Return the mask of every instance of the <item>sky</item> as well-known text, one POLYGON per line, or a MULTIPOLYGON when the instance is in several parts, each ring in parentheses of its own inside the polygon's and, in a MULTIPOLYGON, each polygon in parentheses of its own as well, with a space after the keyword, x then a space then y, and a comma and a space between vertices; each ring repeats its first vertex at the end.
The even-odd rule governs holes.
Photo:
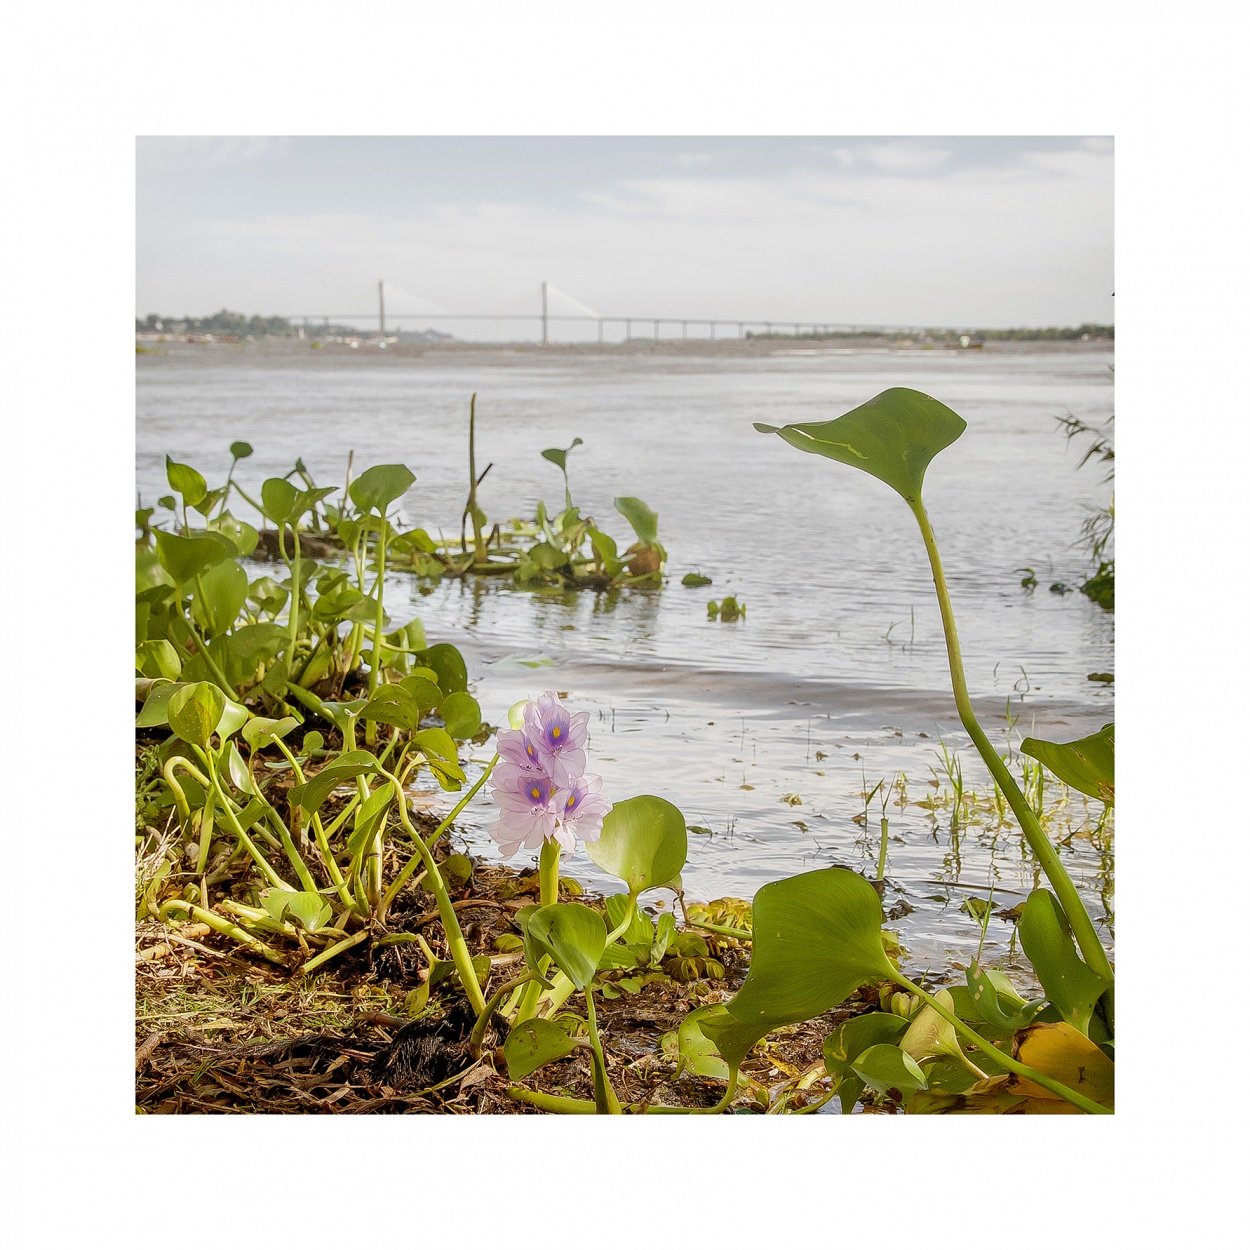
POLYGON ((1113 144, 1099 137, 885 137, 736 138, 140 137, 137 142, 137 315, 200 316, 224 307, 247 313, 318 316, 373 311, 378 280, 385 281, 389 313, 537 313, 542 281, 552 283, 551 313, 905 325, 1005 327, 1113 322, 1113 144))

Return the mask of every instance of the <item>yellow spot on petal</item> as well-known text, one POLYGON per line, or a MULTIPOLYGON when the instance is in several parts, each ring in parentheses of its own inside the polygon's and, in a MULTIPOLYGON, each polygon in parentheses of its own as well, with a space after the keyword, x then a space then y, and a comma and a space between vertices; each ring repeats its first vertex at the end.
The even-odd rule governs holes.
POLYGON ((559 738, 561 733, 560 727, 558 725, 553 727, 552 732, 553 738, 559 738))
POLYGON ((533 798, 538 799, 541 797, 541 792, 539 787, 536 786, 531 789, 531 794, 533 798))

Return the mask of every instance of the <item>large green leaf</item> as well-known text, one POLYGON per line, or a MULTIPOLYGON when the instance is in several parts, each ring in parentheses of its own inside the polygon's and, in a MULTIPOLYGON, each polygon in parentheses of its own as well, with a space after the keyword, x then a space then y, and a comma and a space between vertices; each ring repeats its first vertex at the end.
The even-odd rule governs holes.
POLYGON ((649 888, 667 884, 681 872, 687 857, 687 834, 685 818, 673 804, 656 796, 642 795, 616 803, 605 816, 600 839, 586 844, 587 853, 598 866, 623 880, 634 896, 649 888))
POLYGON ((374 510, 383 516, 390 503, 404 494, 415 481, 415 477, 407 467, 401 464, 376 465, 366 470, 351 484, 349 492, 351 499, 362 512, 374 510))
POLYGON ((1098 733, 1067 743, 1057 743, 1027 737, 1021 744, 1021 751, 1038 760, 1053 772, 1061 781, 1087 795, 1110 805, 1114 804, 1114 724, 1106 724, 1098 733))
POLYGON ((560 1026, 549 1020, 537 1018, 522 1023, 511 1031, 503 1046, 509 1078, 521 1081, 546 1064, 567 1057, 578 1045, 560 1026))
POLYGON ((427 649, 420 651, 412 657, 415 662, 434 671, 437 675, 437 684, 444 694, 467 691, 467 670, 463 657, 456 647, 448 643, 439 643, 427 649))
POLYGON ((345 753, 306 782, 292 788, 289 795, 290 804, 302 807, 308 814, 317 810, 333 790, 356 777, 377 771, 379 764, 373 755, 366 751, 358 750, 345 753))
POLYGON ((183 684, 173 691, 167 705, 168 724, 174 733, 188 743, 204 746, 215 729, 226 707, 226 695, 216 686, 208 681, 183 684))
POLYGON ((876 890, 864 879, 848 869, 828 868, 794 876, 764 886, 754 897, 752 959, 747 978, 729 1006, 728 1020, 703 1026, 732 1067, 737 1067, 755 1042, 779 1026, 813 1018, 845 1000, 861 983, 887 979, 893 971, 881 942, 882 910, 876 890))
POLYGON ((1112 983, 1094 973, 1081 959, 1074 944, 1065 913, 1056 897, 1047 889, 1037 889, 1030 894, 1020 918, 1018 927, 1021 943, 1051 1003, 1065 1020, 1084 1034, 1088 1034, 1095 1004, 1112 983))
POLYGON ((631 525, 640 541, 645 544, 656 543, 658 531, 658 516, 641 500, 635 497, 616 497, 613 502, 616 509, 631 525))
POLYGON ((254 717, 243 727, 242 736, 249 746, 254 750, 260 749, 276 740, 283 738, 300 723, 290 716, 277 719, 262 717, 254 717))
POLYGON ((585 990, 595 975, 606 944, 607 932, 602 915, 581 903, 562 903, 541 907, 528 917, 528 934, 552 959, 579 990, 585 990))
POLYGON ((755 430, 776 433, 793 446, 859 468, 888 484, 912 504, 920 500, 925 472, 933 457, 960 437, 967 425, 963 418, 936 399, 912 389, 897 387, 886 390, 836 420, 776 426, 756 422, 755 430))
POLYGON ((158 530, 154 532, 157 556, 161 565, 173 580, 180 585, 189 582, 198 574, 224 560, 233 558, 236 550, 230 540, 214 532, 206 532, 187 537, 158 530))

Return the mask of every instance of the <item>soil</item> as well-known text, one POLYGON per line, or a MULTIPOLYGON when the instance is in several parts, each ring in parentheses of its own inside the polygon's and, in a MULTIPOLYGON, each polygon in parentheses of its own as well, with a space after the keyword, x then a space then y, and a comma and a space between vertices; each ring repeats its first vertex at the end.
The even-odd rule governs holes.
MULTIPOLYGON (((342 955, 327 971, 307 977, 257 960, 205 926, 143 922, 136 929, 136 1112, 141 1113, 386 1113, 537 1114, 535 1107, 508 1096, 510 1085, 589 1101, 595 1094, 586 1051, 541 1069, 524 1082, 509 1081, 500 1047, 507 1027, 497 1016, 476 1063, 468 1050, 474 1014, 450 977, 420 1003, 427 962, 416 944, 363 945, 342 955)), ((729 999, 746 972, 746 950, 731 940, 712 939, 711 950, 726 976, 684 982, 658 971, 637 990, 611 999, 596 993, 596 1011, 612 1081, 623 1104, 707 1107, 721 1100, 724 1082, 676 1074, 676 1055, 660 1042, 694 1007, 729 999)), ((817 1101, 827 1091, 820 1046, 836 1023, 875 1005, 875 991, 865 988, 860 997, 822 1017, 772 1034, 745 1062, 733 1112, 759 1112, 785 1088, 793 1109, 817 1101)), ((493 960, 488 994, 515 974, 521 955, 496 950, 496 936, 516 932, 511 913, 536 899, 536 874, 478 865, 456 905, 471 950, 493 960)), ((431 895, 414 887, 397 899, 389 918, 391 932, 422 932, 437 956, 447 956, 431 895)), ((576 995, 568 1009, 583 1009, 576 995)))

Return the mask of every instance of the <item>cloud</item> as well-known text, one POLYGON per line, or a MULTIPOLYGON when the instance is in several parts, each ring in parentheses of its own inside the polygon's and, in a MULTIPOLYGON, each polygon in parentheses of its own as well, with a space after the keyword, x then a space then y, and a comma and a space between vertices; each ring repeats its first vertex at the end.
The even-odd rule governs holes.
POLYGON ((951 160, 953 146, 865 141, 826 145, 781 173, 716 172, 717 162, 662 176, 624 177, 541 204, 500 196, 400 210, 152 218, 139 233, 141 311, 204 311, 226 304, 249 311, 311 314, 368 311, 378 277, 393 285, 388 311, 537 312, 539 284, 546 278, 576 299, 613 316, 757 318, 861 323, 970 325, 1070 324, 1112 318, 1112 158, 1109 147, 1078 142, 982 163, 951 160))

